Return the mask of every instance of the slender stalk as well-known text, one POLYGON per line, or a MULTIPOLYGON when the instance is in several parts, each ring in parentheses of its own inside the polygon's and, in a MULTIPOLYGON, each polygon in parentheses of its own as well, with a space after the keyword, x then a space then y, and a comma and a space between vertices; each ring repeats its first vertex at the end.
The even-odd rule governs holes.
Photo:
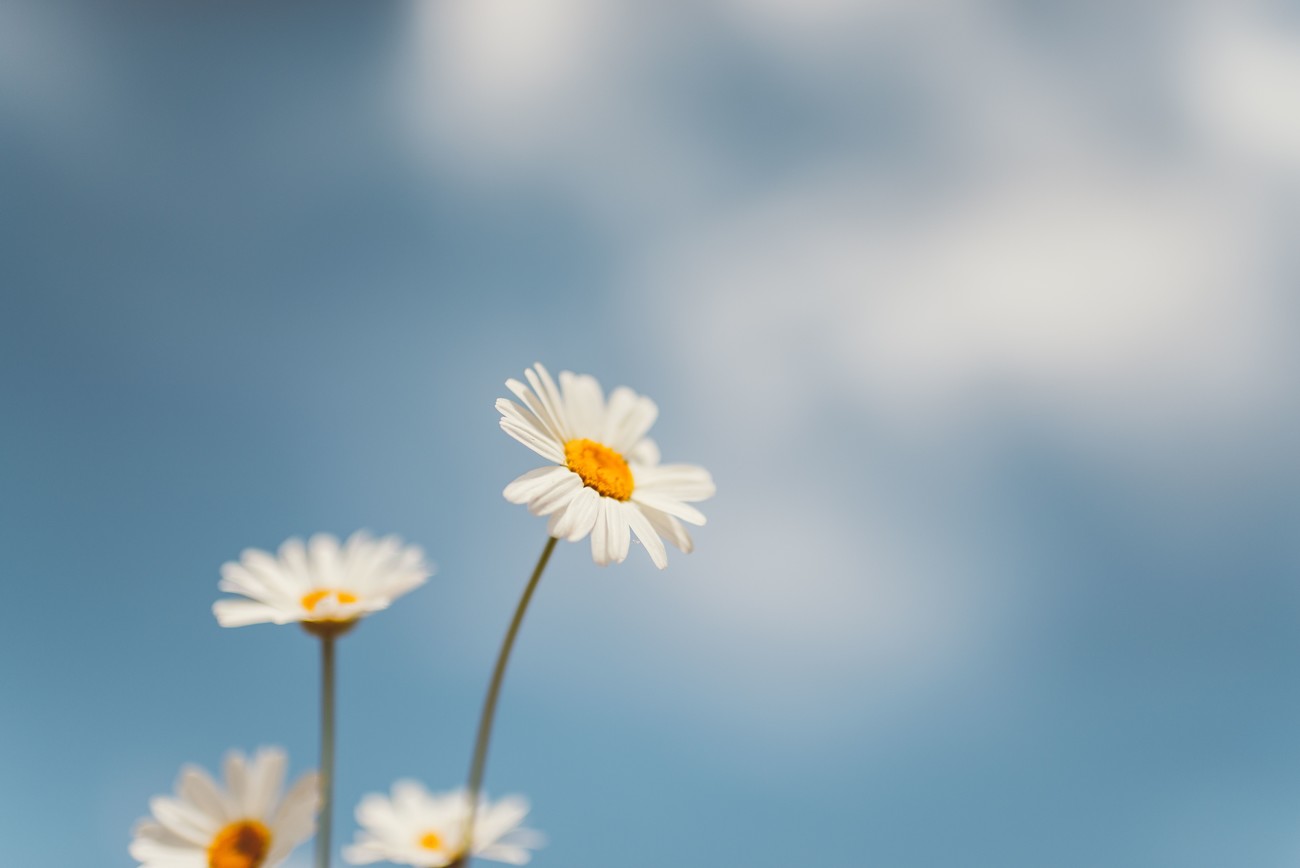
POLYGON ((472 855, 472 836, 483 780, 489 744, 498 698, 512 649, 526 611, 543 572, 558 541, 556 537, 550 537, 547 542, 521 597, 502 643, 487 692, 477 732, 475 746, 469 772, 468 787, 469 806, 463 839, 464 847, 461 858, 452 864, 458 868, 469 865, 472 855))
POLYGON ((335 633, 323 630, 319 634, 321 645, 321 710, 320 775, 321 801, 315 845, 315 868, 329 868, 331 848, 332 811, 334 779, 335 705, 335 633))

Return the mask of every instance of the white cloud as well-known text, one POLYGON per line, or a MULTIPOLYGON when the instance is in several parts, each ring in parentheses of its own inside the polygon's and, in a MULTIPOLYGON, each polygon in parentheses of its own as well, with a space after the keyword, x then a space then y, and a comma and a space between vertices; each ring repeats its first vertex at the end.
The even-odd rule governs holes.
POLYGON ((1203 4, 1189 23, 1183 47, 1180 77, 1187 106, 1200 135, 1223 156, 1244 160, 1267 169, 1300 170, 1300 116, 1296 96, 1300 91, 1300 28, 1287 29, 1269 21, 1259 4, 1243 3, 1203 4))
POLYGON ((648 257, 637 287, 653 294, 681 366, 681 390, 693 393, 706 448, 733 461, 716 506, 726 517, 699 531, 703 546, 728 552, 728 569, 676 588, 699 614, 698 627, 730 638, 740 650, 727 676, 754 692, 746 711, 763 717, 774 739, 793 715, 803 723, 844 702, 843 683, 859 684, 906 723, 909 705, 964 678, 988 678, 988 662, 1008 655, 1026 636, 1017 623, 1027 566, 1016 512, 1000 496, 989 473, 1002 453, 998 431, 1009 419, 1033 420, 1036 435, 1109 479, 1119 501, 1149 498, 1137 511, 1183 521, 1182 499, 1214 504, 1243 461, 1277 462, 1254 435, 1275 425, 1291 378, 1289 329, 1270 287, 1268 253, 1258 244, 1259 216, 1210 183, 1175 175, 1161 178, 1099 165, 1094 174, 1044 176, 954 195, 904 214, 876 206, 872 191, 845 175, 818 178, 730 218, 699 226, 648 257), (766 677, 794 682, 784 702, 763 697, 766 677), (873 456, 871 438, 891 445, 873 456))
POLYGON ((1172 437, 1215 432, 1270 404, 1285 367, 1286 335, 1279 327, 1251 210, 1182 176, 1158 179, 1119 170, 1100 171, 1094 176, 1038 177, 1013 185, 998 185, 902 215, 880 213, 851 181, 818 181, 692 237, 662 258, 647 282, 679 291, 674 328, 689 335, 682 343, 699 351, 691 364, 725 376, 776 429, 788 433, 798 414, 768 409, 760 393, 773 385, 812 404, 846 399, 895 424, 914 427, 951 426, 956 440, 992 400, 1062 420, 1099 438, 1120 437, 1119 448, 1156 446, 1172 437))
POLYGON ((500 160, 516 155, 515 149, 533 149, 551 133, 572 122, 573 101, 597 89, 589 79, 608 48, 612 15, 604 5, 590 0, 546 0, 523 4, 506 0, 486 0, 473 3, 419 3, 411 5, 410 39, 403 69, 415 119, 428 125, 427 133, 460 141, 466 154, 500 160))

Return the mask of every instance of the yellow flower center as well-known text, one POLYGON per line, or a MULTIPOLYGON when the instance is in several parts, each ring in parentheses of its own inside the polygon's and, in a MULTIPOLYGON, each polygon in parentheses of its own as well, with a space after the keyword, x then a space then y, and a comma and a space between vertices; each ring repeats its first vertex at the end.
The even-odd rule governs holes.
POLYGON ((634 486, 633 475, 624 457, 613 449, 588 439, 574 439, 565 443, 564 448, 567 467, 580 476, 585 486, 595 490, 601 495, 623 501, 631 497, 634 486))
POLYGON ((313 612, 322 601, 332 596, 336 599, 339 604, 349 604, 358 602, 358 597, 354 594, 347 591, 332 589, 318 589, 308 593, 301 598, 301 603, 306 612, 313 612))
POLYGON ((271 833, 264 824, 256 820, 241 820, 228 825, 219 832, 208 849, 208 868, 261 868, 270 849, 271 833))
POLYGON ((419 846, 429 850, 441 850, 444 844, 442 837, 435 832, 431 831, 424 834, 420 839, 419 846))

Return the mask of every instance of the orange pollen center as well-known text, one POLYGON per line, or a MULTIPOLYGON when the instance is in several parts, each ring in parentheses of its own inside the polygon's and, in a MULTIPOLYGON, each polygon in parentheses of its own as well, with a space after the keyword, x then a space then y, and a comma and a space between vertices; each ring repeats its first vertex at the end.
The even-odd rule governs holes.
POLYGON ((443 846, 443 839, 435 832, 430 831, 424 834, 420 839, 419 846, 429 850, 440 850, 443 846))
POLYGON ((601 495, 623 501, 630 499, 634 486, 633 476, 628 464, 620 453, 601 444, 588 439, 574 439, 565 443, 564 448, 567 467, 580 476, 585 486, 595 490, 601 495))
POLYGON ((358 602, 358 597, 354 594, 346 591, 331 589, 317 589, 303 596, 300 603, 307 612, 313 612, 318 604, 331 596, 335 598, 339 604, 350 604, 358 602))
POLYGON ((270 849, 271 833, 264 824, 256 820, 243 820, 229 824, 218 833, 208 849, 208 868, 261 868, 270 849))

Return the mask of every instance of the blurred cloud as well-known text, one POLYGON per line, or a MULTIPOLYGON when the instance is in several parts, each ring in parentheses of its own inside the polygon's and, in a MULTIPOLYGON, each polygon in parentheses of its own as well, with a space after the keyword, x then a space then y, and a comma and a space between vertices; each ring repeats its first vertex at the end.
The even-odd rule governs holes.
POLYGON ((1300 90, 1300 23, 1289 21, 1279 6, 1255 2, 1201 4, 1188 23, 1180 77, 1187 106, 1198 133, 1216 156, 1268 172, 1300 170, 1300 111, 1296 111, 1296 95, 1300 90))
POLYGON ((677 303, 662 306, 678 314, 672 325, 700 368, 715 371, 751 399, 750 410, 767 413, 768 432, 789 431, 800 415, 761 399, 769 384, 808 406, 838 394, 899 425, 943 428, 956 441, 997 394, 1103 438, 1119 437, 1118 448, 1165 449, 1170 436, 1208 436, 1276 406, 1277 393, 1290 385, 1288 334, 1277 325, 1279 316, 1255 215, 1185 179, 1113 174, 1109 176, 1049 177, 962 194, 918 214, 879 213, 871 193, 849 178, 794 191, 692 239, 657 261, 672 263, 646 283, 671 288, 677 303), (762 353, 753 352, 754 335, 769 336, 762 353))
POLYGON ((1278 168, 1300 153, 1287 95, 1298 68, 1290 37, 1264 25, 1261 6, 1195 4, 1157 16, 1144 4, 1066 11, 1011 4, 786 3, 779 0, 723 0, 678 16, 565 0, 536 4, 524 13, 495 2, 414 6, 406 101, 419 140, 438 142, 438 156, 494 185, 506 178, 547 177, 597 220, 640 233, 620 276, 624 320, 653 323, 715 454, 722 453, 727 520, 701 531, 709 546, 737 553, 726 575, 702 575, 681 592, 684 606, 744 649, 722 673, 746 672, 746 709, 763 708, 773 722, 842 704, 840 676, 869 680, 877 691, 943 684, 1023 641, 1014 597, 1017 527, 1027 520, 991 483, 1015 418, 1098 472, 1117 498, 1130 496, 1137 477, 1153 511, 1221 486, 1247 462, 1284 463, 1296 363, 1281 286, 1286 277, 1267 195, 1240 185, 1224 154, 1278 168), (755 118, 780 117, 791 93, 805 112, 781 130, 758 121, 762 133, 799 142, 800 122, 822 132, 778 163, 753 163, 755 118), (695 85, 729 64, 743 63, 760 85, 720 104, 695 85), (827 676, 799 680, 800 702, 766 701, 768 678, 812 669, 827 676), (920 485, 919 502, 944 494, 952 514, 898 502, 891 474, 920 485), (862 132, 885 124, 902 144, 869 148, 862 132), (976 508, 1004 514, 983 528, 969 516, 976 508), (875 458, 852 451, 871 438, 885 445, 875 458), (862 470, 838 474, 844 453, 862 470))

